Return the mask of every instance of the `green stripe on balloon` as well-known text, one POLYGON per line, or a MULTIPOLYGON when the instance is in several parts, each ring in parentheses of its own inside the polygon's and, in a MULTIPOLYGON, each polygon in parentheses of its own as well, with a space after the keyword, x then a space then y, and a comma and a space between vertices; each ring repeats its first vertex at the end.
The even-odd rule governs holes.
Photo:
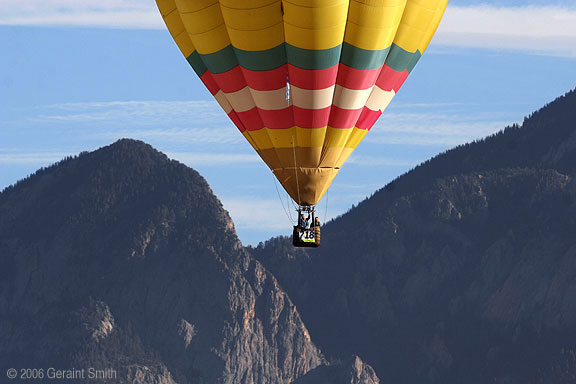
POLYGON ((286 64, 286 55, 285 44, 283 43, 276 47, 262 51, 247 51, 233 48, 239 63, 243 68, 254 71, 266 71, 278 68, 286 64))
POLYGON ((384 63, 398 72, 412 71, 422 55, 419 51, 409 52, 394 44, 390 47, 382 50, 365 50, 344 42, 343 44, 329 49, 321 50, 311 50, 295 47, 287 43, 283 43, 271 49, 262 51, 247 51, 236 48, 230 45, 219 51, 211 54, 200 54, 196 51, 189 56, 187 60, 198 75, 202 76, 207 69, 216 74, 226 72, 239 65, 246 69, 254 71, 266 71, 276 69, 287 63, 303 69, 312 70, 321 70, 329 68, 341 63, 358 70, 371 70, 381 67, 384 63))
POLYGON ((191 55, 187 57, 187 60, 190 65, 199 77, 201 77, 207 70, 207 68, 198 52, 194 51, 191 55))
POLYGON ((385 64, 394 70, 398 72, 402 72, 406 70, 410 73, 414 68, 422 55, 418 50, 414 53, 406 51, 397 45, 393 44, 388 55, 386 59, 385 64))
POLYGON ((226 72, 234 68, 239 65, 246 69, 254 71, 266 71, 275 69, 286 64, 286 57, 284 43, 271 49, 263 51, 247 51, 236 48, 230 45, 217 52, 209 54, 198 54, 195 52, 189 57, 194 59, 196 66, 191 63, 194 69, 201 66, 195 62, 199 59, 202 63, 202 66, 206 67, 213 73, 217 74, 226 72))
POLYGON ((222 50, 209 54, 199 54, 206 67, 213 73, 217 74, 226 72, 232 69, 238 65, 234 49, 230 44, 222 50))
POLYGON ((341 63, 358 70, 371 70, 379 68, 384 64, 390 48, 388 48, 381 50, 367 50, 356 47, 344 41, 342 49, 342 54, 340 60, 341 63))
POLYGON ((286 51, 288 59, 288 63, 301 69, 314 70, 321 70, 333 67, 339 63, 342 49, 342 44, 329 49, 321 50, 311 50, 295 47, 287 43, 286 44, 286 51))

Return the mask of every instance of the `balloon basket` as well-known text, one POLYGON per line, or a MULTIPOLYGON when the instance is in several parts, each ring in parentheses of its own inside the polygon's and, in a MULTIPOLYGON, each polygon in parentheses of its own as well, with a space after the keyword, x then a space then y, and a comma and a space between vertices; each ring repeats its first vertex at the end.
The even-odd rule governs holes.
POLYGON ((309 247, 316 248, 320 246, 321 234, 320 224, 315 215, 315 206, 299 206, 297 210, 298 214, 298 225, 294 226, 293 229, 292 242, 295 247, 309 247), (304 215, 305 212, 308 216, 307 219, 304 215))
POLYGON ((321 231, 319 227, 315 227, 307 229, 303 229, 297 226, 294 226, 293 235, 293 246, 298 247, 309 247, 316 248, 320 246, 321 231))

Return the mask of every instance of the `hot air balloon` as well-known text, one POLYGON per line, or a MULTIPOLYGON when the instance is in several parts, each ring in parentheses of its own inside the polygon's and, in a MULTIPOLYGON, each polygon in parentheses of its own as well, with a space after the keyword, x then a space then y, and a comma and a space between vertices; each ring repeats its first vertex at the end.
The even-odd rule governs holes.
POLYGON ((326 191, 344 163, 381 115, 424 53, 444 13, 448 0, 156 0, 160 12, 173 38, 193 69, 229 117, 267 165, 300 209, 310 213, 326 191))

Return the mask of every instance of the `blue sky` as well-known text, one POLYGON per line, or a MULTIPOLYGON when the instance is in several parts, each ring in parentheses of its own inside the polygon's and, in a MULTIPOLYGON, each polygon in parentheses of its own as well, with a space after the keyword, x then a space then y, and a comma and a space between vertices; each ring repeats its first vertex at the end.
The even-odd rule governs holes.
MULTIPOLYGON (((212 99, 191 70, 163 26, 153 0, 26 0, 2 0, 0 6, 0 189, 65 156, 99 148, 123 137, 140 139, 197 170, 206 178, 233 218, 240 237, 245 244, 255 244, 275 235, 290 233, 290 223, 282 207, 287 205, 285 192, 279 188, 283 204, 279 201, 274 180, 270 172, 212 99)), ((453 0, 449 5, 448 11, 430 48, 391 105, 340 172, 327 195, 318 205, 321 218, 339 215, 394 178, 432 156, 459 144, 488 135, 522 119, 531 112, 576 86, 576 1, 515 1, 496 2, 453 0)))

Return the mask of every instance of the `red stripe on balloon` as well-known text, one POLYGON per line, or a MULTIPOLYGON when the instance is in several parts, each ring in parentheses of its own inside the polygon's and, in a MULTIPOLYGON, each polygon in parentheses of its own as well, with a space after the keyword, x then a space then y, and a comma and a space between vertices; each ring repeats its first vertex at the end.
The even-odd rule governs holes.
POLYGON ((290 128, 294 126, 294 121, 293 108, 289 107, 284 109, 278 110, 265 110, 258 108, 259 113, 262 119, 264 126, 271 129, 285 129, 290 128))
POLYGON ((241 112, 236 112, 247 131, 253 131, 261 129, 264 127, 264 123, 263 123, 257 108, 256 107, 247 111, 241 112))
POLYGON ((289 83, 299 88, 314 90, 324 89, 332 86, 335 84, 338 72, 338 65, 326 69, 318 70, 309 70, 296 67, 292 65, 288 64, 289 83))
POLYGON ((331 107, 327 107, 322 109, 305 109, 294 106, 293 108, 294 112, 294 121, 295 125, 304 128, 321 128, 326 127, 329 119, 331 107))
POLYGON ((389 91, 393 90, 397 93, 409 75, 409 71, 405 70, 403 72, 399 72, 386 65, 385 64, 376 82, 376 85, 385 91, 389 91))
POLYGON ((236 112, 235 111, 231 111, 228 115, 229 117, 235 125, 236 125, 240 132, 244 132, 246 129, 240 118, 236 112))
POLYGON ((242 72, 246 81, 250 88, 261 91, 277 90, 286 87, 288 72, 287 64, 273 70, 263 71, 255 71, 242 68, 242 72))
POLYGON ((208 71, 206 71, 200 78, 201 80, 209 91, 213 96, 220 90, 219 86, 215 81, 212 74, 208 71))
POLYGON ((334 128, 343 128, 341 129, 349 128, 353 128, 356 124, 362 112, 363 108, 355 109, 344 109, 332 106, 328 125, 334 128))
POLYGON ((226 72, 216 74, 212 74, 216 83, 219 85, 223 92, 230 93, 238 91, 246 87, 246 81, 244 77, 243 72, 240 66, 237 66, 226 72))
POLYGON ((364 107, 356 124, 356 128, 370 130, 375 123, 381 115, 383 113, 380 111, 374 111, 366 107, 364 107))
POLYGON ((377 80, 382 67, 371 70, 361 70, 353 68, 343 64, 340 64, 338 72, 337 84, 349 89, 358 90, 364 90, 373 87, 377 80))

